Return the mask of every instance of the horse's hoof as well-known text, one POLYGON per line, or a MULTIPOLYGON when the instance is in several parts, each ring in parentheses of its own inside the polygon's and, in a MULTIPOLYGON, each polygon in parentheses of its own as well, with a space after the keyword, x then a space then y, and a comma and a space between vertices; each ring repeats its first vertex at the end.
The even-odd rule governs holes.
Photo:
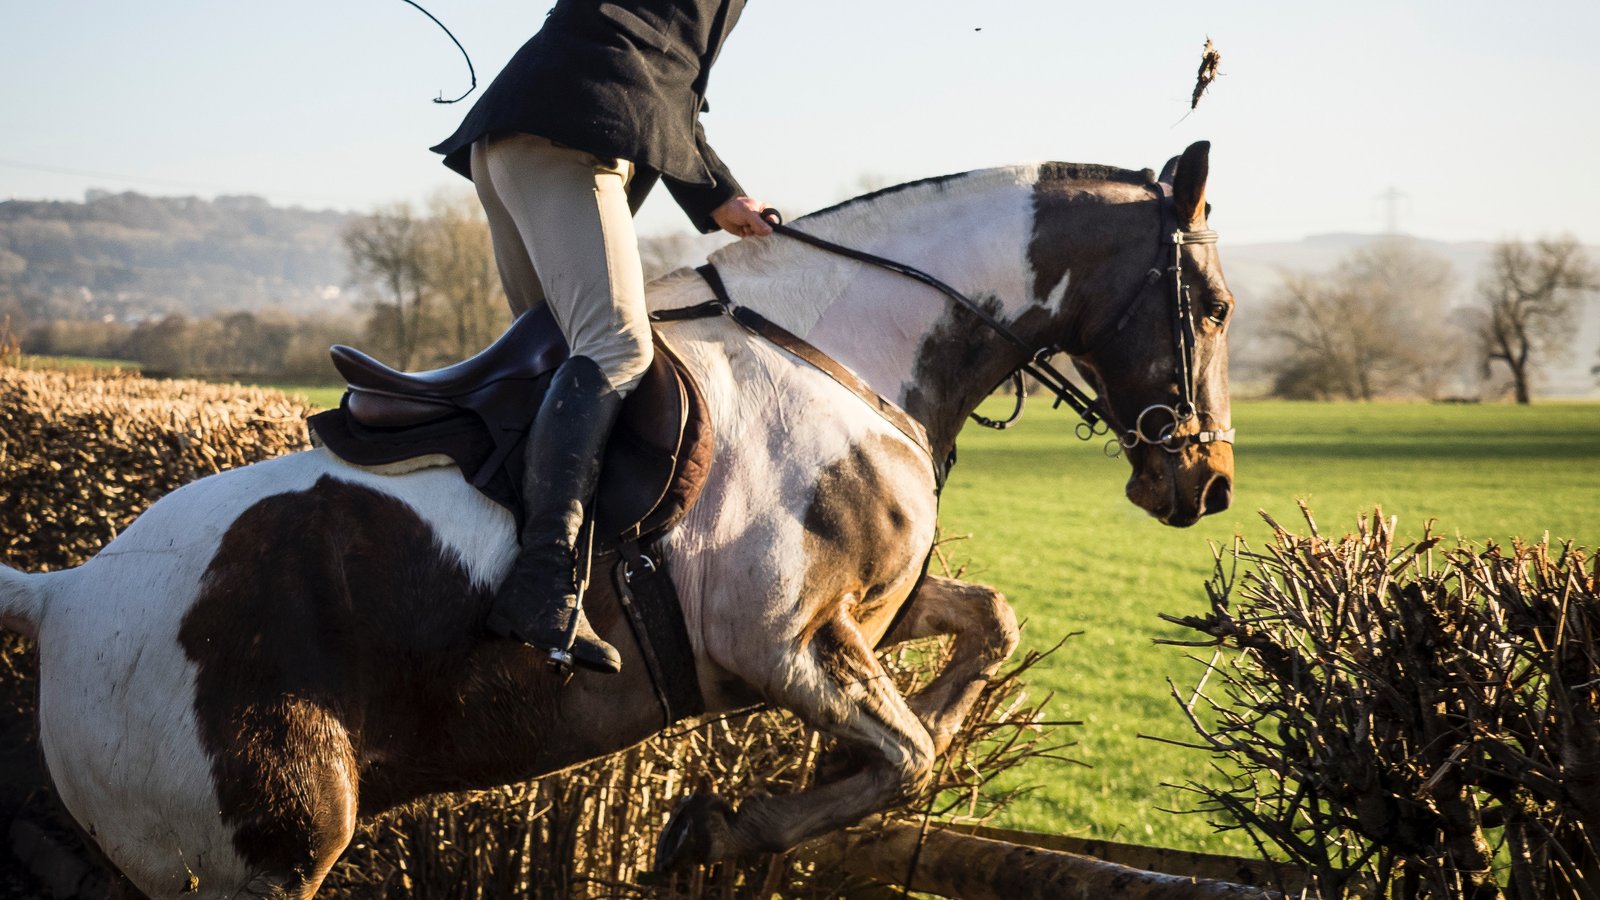
POLYGON ((871 761, 867 754, 852 746, 838 744, 820 753, 813 770, 813 783, 819 786, 835 783, 862 771, 871 761))
POLYGON ((734 813, 732 807, 714 794, 696 794, 685 798, 674 809, 659 839, 653 870, 658 873, 666 873, 697 864, 711 862, 721 858, 728 843, 729 821, 734 813))

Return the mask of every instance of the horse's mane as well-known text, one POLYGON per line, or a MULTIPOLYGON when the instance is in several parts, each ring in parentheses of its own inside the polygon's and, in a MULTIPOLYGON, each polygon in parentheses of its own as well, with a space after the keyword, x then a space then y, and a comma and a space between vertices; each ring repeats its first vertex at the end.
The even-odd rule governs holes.
MULTIPOLYGON (((921 205, 929 196, 966 187, 981 189, 986 185, 999 184, 1034 186, 1067 183, 1112 183, 1144 186, 1155 183, 1155 174, 1150 170, 1132 170, 1104 165, 1061 162, 1045 162, 988 168, 915 180, 874 191, 801 216, 793 224, 847 244, 858 242, 897 219, 902 212, 921 205)), ((752 265, 758 269, 790 251, 807 252, 786 242, 763 245, 737 241, 712 252, 710 261, 720 266, 752 265)))
POLYGON ((921 189, 942 187, 952 182, 990 170, 972 170, 965 172, 929 177, 886 187, 839 202, 831 206, 805 214, 795 221, 821 218, 843 211, 858 204, 870 204, 899 193, 921 189))
POLYGON ((1059 162, 1047 162, 1040 165, 1040 182, 1068 181, 1121 183, 1141 186, 1154 185, 1158 179, 1153 169, 1130 170, 1108 165, 1059 162))
MULTIPOLYGON (((1012 166, 976 170, 919 179, 879 189, 803 215, 796 222, 821 219, 844 212, 857 205, 875 204, 894 195, 907 192, 918 193, 931 189, 943 188, 955 182, 999 172, 1013 172, 1022 167, 1012 166)), ((1123 183, 1142 186, 1155 183, 1156 177, 1152 169, 1134 170, 1100 164, 1087 164, 1053 161, 1036 164, 1039 182, 1074 181, 1123 183)))
MULTIPOLYGON (((1137 171, 1112 166, 1061 162, 1046 162, 987 168, 915 180, 864 194, 800 217, 791 224, 821 237, 871 252, 875 241, 942 195, 980 198, 1005 193, 1007 188, 1028 195, 1041 186, 1102 184, 1149 185, 1156 179, 1150 169, 1137 171)), ((753 306, 780 325, 803 337, 845 288, 858 264, 841 257, 830 257, 789 239, 732 242, 711 253, 709 257, 738 301, 753 306)), ((693 270, 683 269, 660 278, 652 308, 686 305, 705 299, 693 270)))

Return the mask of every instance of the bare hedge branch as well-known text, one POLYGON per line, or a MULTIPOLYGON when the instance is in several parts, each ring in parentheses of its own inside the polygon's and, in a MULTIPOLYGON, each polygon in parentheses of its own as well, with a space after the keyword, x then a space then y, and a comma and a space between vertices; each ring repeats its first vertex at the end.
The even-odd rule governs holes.
POLYGON ((1417 543, 1396 546, 1393 523, 1376 511, 1344 538, 1325 539, 1302 506, 1310 534, 1297 536, 1275 522, 1272 545, 1258 552, 1240 540, 1217 554, 1208 616, 1166 618, 1207 635, 1217 644, 1200 686, 1186 696, 1173 691, 1202 745, 1223 759, 1221 784, 1189 784, 1224 827, 1244 828, 1258 844, 1312 870, 1325 896, 1595 898, 1600 892, 1600 569, 1582 549, 1549 543, 1447 547, 1428 530, 1417 543))

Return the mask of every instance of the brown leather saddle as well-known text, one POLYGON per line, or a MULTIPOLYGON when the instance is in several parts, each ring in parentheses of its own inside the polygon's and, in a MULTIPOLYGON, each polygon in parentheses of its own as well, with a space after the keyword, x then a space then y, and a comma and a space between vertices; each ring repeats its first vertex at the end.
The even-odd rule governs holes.
MULTIPOLYGON (((472 358, 445 368, 419 373, 398 372, 356 349, 340 345, 331 348, 333 363, 349 384, 339 408, 311 416, 308 424, 322 444, 341 458, 356 465, 387 466, 437 454, 448 456, 475 487, 522 519, 520 490, 526 434, 554 371, 568 355, 568 348, 547 307, 520 316, 496 342, 472 358)), ((597 505, 598 536, 619 541, 643 540, 676 524, 696 501, 712 461, 713 441, 702 395, 675 353, 656 335, 654 360, 637 389, 628 396, 606 452, 597 505)))

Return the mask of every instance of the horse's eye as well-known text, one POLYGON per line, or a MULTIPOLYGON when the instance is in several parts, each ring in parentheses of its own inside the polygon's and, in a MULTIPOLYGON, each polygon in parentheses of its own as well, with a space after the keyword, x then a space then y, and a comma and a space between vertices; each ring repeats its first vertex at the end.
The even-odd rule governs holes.
POLYGON ((1231 311, 1230 305, 1219 301, 1211 304, 1208 311, 1207 316, 1210 320, 1219 325, 1226 323, 1231 311))

